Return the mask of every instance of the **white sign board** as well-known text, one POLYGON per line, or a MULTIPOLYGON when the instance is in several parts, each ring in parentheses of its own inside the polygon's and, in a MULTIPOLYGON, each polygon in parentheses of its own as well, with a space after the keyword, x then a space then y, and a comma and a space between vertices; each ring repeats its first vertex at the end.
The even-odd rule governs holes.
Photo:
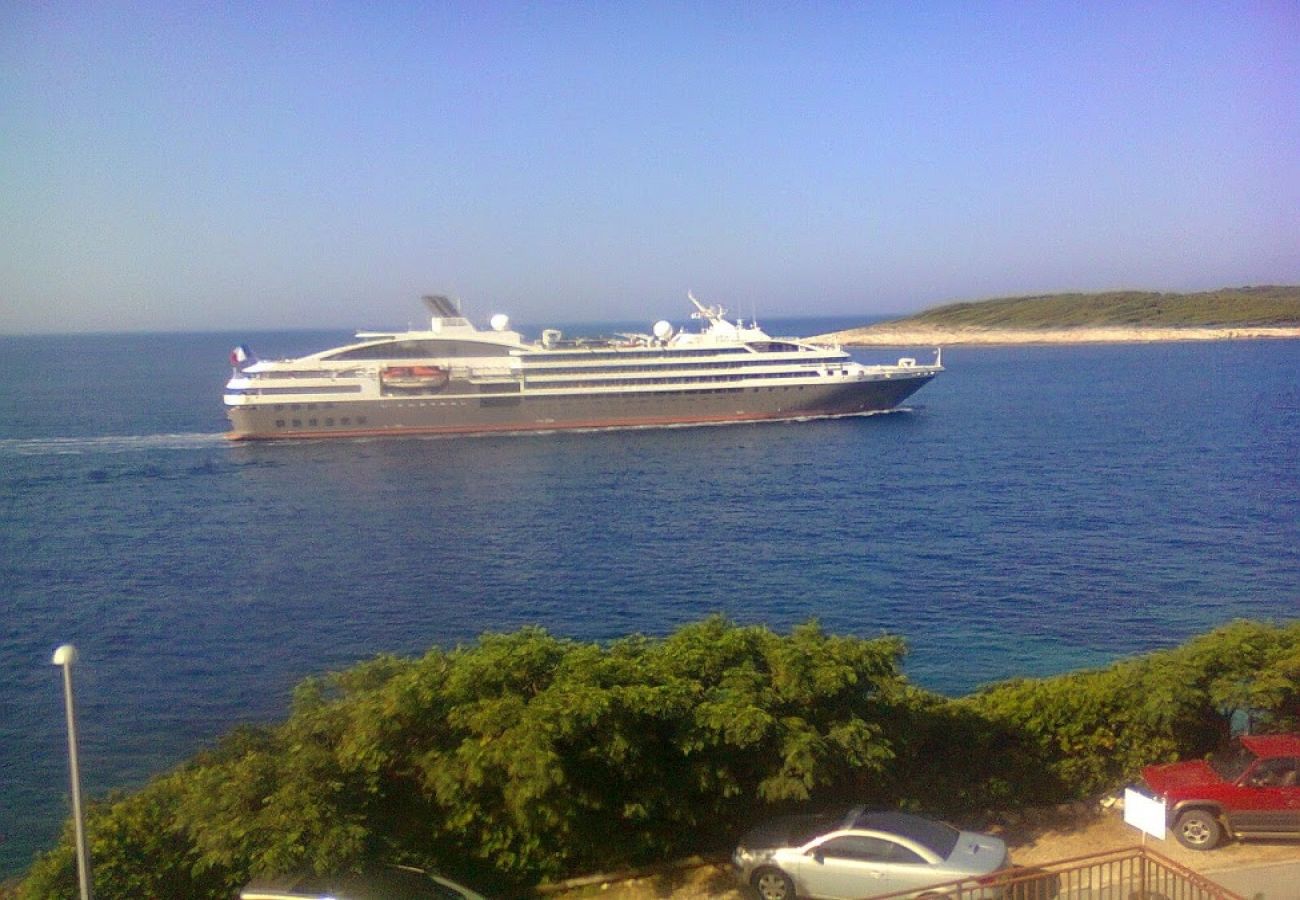
POLYGON ((1163 801, 1154 799, 1131 788, 1126 788, 1124 798, 1124 821, 1145 833, 1161 840, 1165 839, 1166 807, 1163 801))

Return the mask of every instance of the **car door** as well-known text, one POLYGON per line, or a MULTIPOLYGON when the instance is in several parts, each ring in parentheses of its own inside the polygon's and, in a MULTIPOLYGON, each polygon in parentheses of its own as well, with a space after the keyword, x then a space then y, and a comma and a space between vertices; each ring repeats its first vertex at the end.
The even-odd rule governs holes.
POLYGON ((1238 794, 1233 797, 1234 812, 1230 815, 1232 827, 1236 830, 1259 834, 1300 832, 1300 786, 1296 785, 1300 777, 1295 758, 1275 757, 1258 761, 1243 777, 1238 787, 1238 794))
POLYGON ((799 864, 799 880, 803 892, 812 897, 842 900, 873 897, 934 883, 933 870, 913 852, 884 836, 867 834, 841 833, 828 837, 806 851, 799 864))
POLYGON ((1279 789, 1282 795, 1281 830, 1292 834, 1300 834, 1300 758, 1292 759, 1292 765, 1289 775, 1284 775, 1282 784, 1279 789))

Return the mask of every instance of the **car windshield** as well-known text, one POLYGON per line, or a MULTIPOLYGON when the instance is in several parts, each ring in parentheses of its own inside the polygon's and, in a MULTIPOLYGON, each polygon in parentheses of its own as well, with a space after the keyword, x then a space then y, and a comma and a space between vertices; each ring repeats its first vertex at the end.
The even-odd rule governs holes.
POLYGON ((310 874, 289 878, 281 877, 254 881, 245 888, 246 893, 266 892, 319 900, 338 898, 338 900, 387 900, 396 896, 410 900, 463 900, 465 894, 433 881, 421 872, 399 867, 389 867, 361 874, 348 872, 337 876, 321 876, 310 874))
POLYGON ((844 818, 844 813, 815 813, 784 816, 769 820, 760 824, 745 834, 741 840, 742 845, 750 848, 792 846, 800 846, 837 828, 844 818))
POLYGON ((790 820, 790 829, 788 835, 788 842, 790 846, 800 846, 836 828, 842 820, 842 815, 824 814, 818 814, 790 820))
POLYGON ((1223 780, 1231 782, 1237 781, 1256 758, 1254 754, 1243 746, 1238 745, 1227 751, 1210 755, 1208 763, 1223 780))

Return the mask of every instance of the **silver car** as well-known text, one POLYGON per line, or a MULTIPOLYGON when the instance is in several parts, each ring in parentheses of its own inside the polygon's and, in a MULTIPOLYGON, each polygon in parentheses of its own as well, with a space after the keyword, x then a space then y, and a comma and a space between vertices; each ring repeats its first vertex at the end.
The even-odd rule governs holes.
POLYGON ((741 882, 754 888, 763 900, 793 900, 797 897, 851 900, 909 891, 924 897, 927 888, 961 879, 987 877, 1010 865, 1006 843, 996 837, 957 829, 944 823, 906 813, 870 811, 860 805, 844 811, 780 817, 757 827, 745 835, 731 858, 741 882))

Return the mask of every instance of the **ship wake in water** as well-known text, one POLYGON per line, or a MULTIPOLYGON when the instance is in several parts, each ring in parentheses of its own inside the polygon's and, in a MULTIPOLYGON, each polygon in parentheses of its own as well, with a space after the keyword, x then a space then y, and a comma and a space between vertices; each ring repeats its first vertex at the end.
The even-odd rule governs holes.
POLYGON ((7 456, 36 457, 140 452, 144 451, 210 449, 224 445, 225 435, 218 433, 180 433, 178 434, 116 435, 85 437, 58 437, 15 439, 0 439, 0 457, 7 456))

